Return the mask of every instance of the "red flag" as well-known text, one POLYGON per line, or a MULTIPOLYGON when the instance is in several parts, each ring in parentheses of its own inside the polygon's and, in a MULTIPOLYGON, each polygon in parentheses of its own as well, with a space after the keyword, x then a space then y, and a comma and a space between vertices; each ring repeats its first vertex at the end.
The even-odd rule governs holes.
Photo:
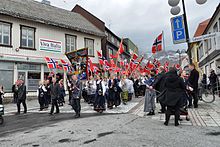
POLYGON ((111 67, 116 67, 116 64, 115 64, 113 59, 111 59, 110 63, 111 61, 111 67))
POLYGON ((121 42, 119 46, 118 53, 119 55, 123 53, 124 51, 123 43, 123 39, 121 39, 121 42))
POLYGON ((149 60, 146 66, 146 68, 151 70, 155 67, 154 64, 150 63, 150 62, 149 60))
POLYGON ((98 58, 102 58, 102 54, 98 51, 97 52, 98 58))
POLYGON ((162 45, 163 33, 161 33, 155 40, 152 47, 152 53, 155 54, 157 52, 162 51, 162 45))
POLYGON ((134 53, 133 52, 133 56, 132 59, 135 60, 138 58, 138 55, 134 53))
POLYGON ((177 70, 180 70, 181 68, 180 64, 176 64, 175 67, 177 70))
POLYGON ((69 71, 70 67, 69 63, 68 63, 62 59, 60 59, 61 62, 63 66, 63 70, 65 71, 69 71))
POLYGON ((104 65, 104 61, 101 59, 99 59, 99 61, 100 65, 104 65))
POLYGON ((110 54, 110 58, 113 59, 119 58, 118 57, 118 53, 115 55, 110 54))
POLYGON ((46 57, 45 56, 45 60, 49 69, 56 69, 57 67, 57 61, 53 60, 52 58, 46 57))

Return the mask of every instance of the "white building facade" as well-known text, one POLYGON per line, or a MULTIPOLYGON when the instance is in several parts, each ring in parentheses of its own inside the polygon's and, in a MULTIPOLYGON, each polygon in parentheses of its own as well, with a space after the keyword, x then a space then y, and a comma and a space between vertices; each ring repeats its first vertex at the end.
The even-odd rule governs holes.
MULTIPOLYGON (((29 9, 39 9, 39 7, 44 8, 48 11, 52 11, 50 18, 55 16, 54 12, 58 12, 58 20, 60 15, 67 15, 70 20, 67 21, 78 21, 76 25, 72 24, 65 25, 57 24, 50 19, 47 23, 47 18, 43 19, 38 19, 38 15, 29 14, 30 16, 22 14, 12 14, 8 11, 4 12, 0 5, 0 85, 4 86, 6 91, 10 92, 12 86, 18 78, 24 79, 30 95, 34 94, 37 89, 39 81, 43 81, 48 75, 50 71, 47 67, 44 57, 49 57, 58 61, 61 59, 68 61, 64 53, 83 48, 88 47, 91 58, 94 63, 98 63, 98 59, 96 50, 101 50, 101 40, 104 35, 90 23, 78 14, 54 7, 30 0, 15 0, 9 5, 17 4, 21 6, 26 1, 29 5, 29 9), (81 23, 83 23, 81 28, 77 25, 81 23)), ((64 79, 65 80, 67 74, 62 71, 57 70, 64 79)), ((8 6, 8 2, 5 0, 2 5, 8 6)), ((15 13, 19 13, 19 10, 14 9, 15 13)), ((45 13, 46 16, 51 14, 45 13)), ((41 16, 44 16, 43 12, 41 16)), ((20 9, 25 9, 24 7, 20 9)))
POLYGON ((213 69, 218 74, 220 74, 220 3, 210 21, 205 30, 202 38, 204 38, 199 44, 198 54, 199 62, 199 66, 203 72, 204 73, 209 76, 210 74, 210 70, 213 69), (207 35, 207 40, 206 38, 207 35), (208 37, 209 36, 211 37, 208 37))

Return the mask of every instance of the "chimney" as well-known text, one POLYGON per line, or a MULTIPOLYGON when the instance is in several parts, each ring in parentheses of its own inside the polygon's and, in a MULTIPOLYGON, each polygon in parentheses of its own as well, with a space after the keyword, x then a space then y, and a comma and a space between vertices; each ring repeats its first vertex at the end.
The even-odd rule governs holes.
POLYGON ((41 3, 43 4, 50 5, 50 1, 48 0, 42 0, 41 3))

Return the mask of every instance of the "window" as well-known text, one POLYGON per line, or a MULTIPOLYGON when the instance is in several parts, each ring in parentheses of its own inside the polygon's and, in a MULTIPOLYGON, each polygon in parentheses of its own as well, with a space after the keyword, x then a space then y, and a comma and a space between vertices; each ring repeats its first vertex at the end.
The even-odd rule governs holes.
POLYGON ((71 35, 66 35, 66 52, 70 52, 75 51, 77 47, 76 46, 76 38, 78 37, 71 35))
POLYGON ((199 53, 199 59, 201 59, 204 55, 203 49, 203 45, 201 44, 199 47, 199 51, 198 49, 199 53))
POLYGON ((109 59, 111 54, 112 56, 113 54, 113 49, 109 48, 109 59))
POLYGON ((114 38, 115 37, 111 36, 111 42, 114 43, 114 38))
POLYGON ((35 47, 35 28, 23 26, 21 26, 21 48, 25 48, 34 49, 35 47))
POLYGON ((85 38, 85 47, 88 48, 88 55, 90 56, 94 56, 94 40, 92 39, 85 38))
POLYGON ((10 46, 11 44, 11 28, 12 24, 3 22, 0 22, 0 43, 1 45, 5 45, 10 46))

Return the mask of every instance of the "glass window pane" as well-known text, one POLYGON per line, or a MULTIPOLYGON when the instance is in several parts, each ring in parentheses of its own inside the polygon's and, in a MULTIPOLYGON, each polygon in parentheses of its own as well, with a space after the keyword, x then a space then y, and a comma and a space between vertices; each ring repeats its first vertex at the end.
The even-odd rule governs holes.
POLYGON ((3 34, 6 35, 6 34, 9 35, 10 31, 10 26, 8 25, 3 25, 3 34))
POLYGON ((22 47, 27 47, 27 40, 22 38, 22 47))
POLYGON ((28 47, 34 48, 32 47, 34 47, 33 44, 33 40, 29 39, 28 42, 28 47))
POLYGON ((3 39, 3 44, 7 45, 11 44, 9 42, 9 36, 4 36, 3 39))
POLYGON ((0 70, 0 85, 3 85, 6 92, 9 91, 11 91, 11 88, 13 84, 13 71, 0 70))
POLYGON ((0 44, 2 44, 2 33, 0 31, 0 44))

